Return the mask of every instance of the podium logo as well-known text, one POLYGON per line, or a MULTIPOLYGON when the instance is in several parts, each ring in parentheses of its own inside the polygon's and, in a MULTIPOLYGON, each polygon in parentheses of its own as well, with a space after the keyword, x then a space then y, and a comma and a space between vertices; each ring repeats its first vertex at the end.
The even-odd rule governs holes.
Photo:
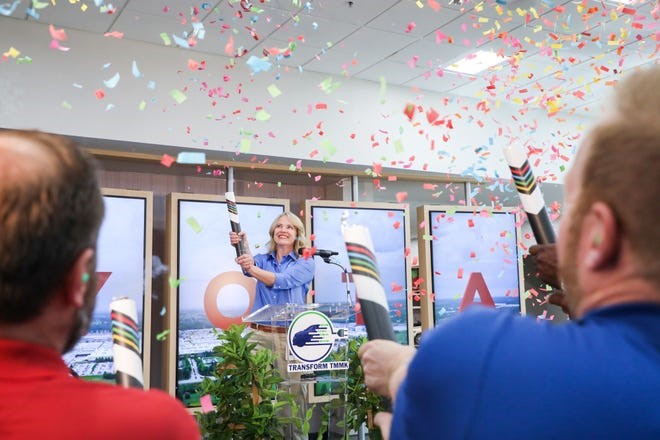
POLYGON ((332 349, 335 341, 338 339, 346 337, 345 329, 341 329, 335 330, 331 321, 326 315, 318 311, 304 311, 296 316, 289 327, 287 334, 288 347, 290 351, 296 359, 306 363, 312 363, 320 361, 326 358, 332 349))

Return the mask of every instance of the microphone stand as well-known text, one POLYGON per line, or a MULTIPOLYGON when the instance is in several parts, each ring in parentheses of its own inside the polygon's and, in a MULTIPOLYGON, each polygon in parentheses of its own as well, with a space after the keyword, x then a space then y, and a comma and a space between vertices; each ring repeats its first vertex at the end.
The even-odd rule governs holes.
POLYGON ((347 302, 349 306, 352 306, 351 294, 350 292, 348 272, 346 268, 329 257, 322 257, 323 261, 328 264, 332 264, 338 266, 343 272, 345 280, 346 292, 347 298, 347 302))

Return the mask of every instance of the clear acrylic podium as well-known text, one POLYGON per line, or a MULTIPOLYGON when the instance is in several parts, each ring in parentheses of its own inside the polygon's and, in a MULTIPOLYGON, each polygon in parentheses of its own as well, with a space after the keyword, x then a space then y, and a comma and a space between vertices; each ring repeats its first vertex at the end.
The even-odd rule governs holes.
MULTIPOLYGON (((285 380, 280 386, 293 395, 300 408, 299 415, 302 419, 309 409, 313 407, 314 416, 311 421, 310 433, 326 430, 328 439, 346 439, 344 412, 349 359, 348 346, 348 326, 355 313, 352 305, 348 303, 313 304, 286 304, 264 306, 242 319, 249 324, 248 330, 254 331, 252 340, 262 346, 272 350, 276 358, 277 368, 285 380), (322 424, 328 425, 324 430, 322 424)), ((287 439, 303 438, 293 425, 284 433, 287 439)))

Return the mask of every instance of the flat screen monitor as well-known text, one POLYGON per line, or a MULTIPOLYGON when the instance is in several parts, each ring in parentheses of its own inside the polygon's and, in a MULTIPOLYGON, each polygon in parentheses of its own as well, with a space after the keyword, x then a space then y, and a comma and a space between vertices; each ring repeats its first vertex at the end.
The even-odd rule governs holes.
POLYGON ((145 388, 149 387, 149 355, 152 236, 153 223, 152 216, 153 196, 151 192, 108 189, 103 189, 105 213, 99 234, 97 249, 97 297, 88 333, 68 352, 63 357, 67 365, 79 376, 87 380, 115 383, 115 367, 113 361, 113 348, 110 303, 114 298, 127 297, 136 301, 145 388))
POLYGON ((516 211, 504 209, 499 210, 486 208, 460 208, 453 206, 440 206, 426 205, 418 208, 419 219, 423 219, 422 225, 425 233, 419 235, 420 274, 424 279, 422 301, 427 306, 422 308, 423 327, 427 328, 438 324, 474 304, 501 309, 503 313, 521 313, 520 290, 522 283, 522 256, 520 252, 520 219, 516 211))
MULTIPOLYGON (((180 194, 169 195, 168 202, 169 221, 168 227, 170 278, 168 285, 168 304, 169 322, 167 383, 169 391, 178 398, 188 407, 200 406, 197 390, 203 378, 212 376, 217 362, 212 350, 219 343, 215 332, 228 328, 232 324, 242 324, 242 319, 251 312, 256 284, 253 278, 244 276, 239 265, 235 262, 236 252, 229 242, 230 222, 224 197, 208 195, 180 194)), ((269 239, 268 231, 272 221, 289 207, 289 200, 238 197, 236 201, 241 229, 246 232, 252 254, 265 253, 269 239)))
MULTIPOLYGON (((331 201, 306 201, 307 230, 314 238, 313 243, 315 248, 336 251, 339 255, 331 257, 331 261, 339 264, 325 263, 321 258, 316 257, 313 301, 319 303, 331 303, 346 302, 348 298, 354 303, 356 298, 355 286, 351 281, 351 270, 342 230, 342 225, 363 225, 369 230, 373 244, 381 281, 388 301, 391 319, 397 341, 403 344, 409 344, 412 339, 412 302, 410 274, 408 259, 409 242, 408 207, 402 204, 337 202, 331 201), (344 268, 348 273, 348 278, 344 274, 344 268)), ((359 313, 353 330, 356 335, 367 335, 359 313)))

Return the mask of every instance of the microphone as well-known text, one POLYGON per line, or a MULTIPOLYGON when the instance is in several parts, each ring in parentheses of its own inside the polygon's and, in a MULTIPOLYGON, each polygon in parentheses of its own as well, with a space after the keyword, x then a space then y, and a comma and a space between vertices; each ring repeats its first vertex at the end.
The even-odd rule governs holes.
MULTIPOLYGON (((317 249, 316 248, 315 252, 311 253, 312 256, 320 256, 320 257, 325 259, 335 255, 339 255, 338 252, 329 250, 317 249)), ((305 251, 305 248, 301 248, 297 251, 299 255, 303 255, 305 251)))

